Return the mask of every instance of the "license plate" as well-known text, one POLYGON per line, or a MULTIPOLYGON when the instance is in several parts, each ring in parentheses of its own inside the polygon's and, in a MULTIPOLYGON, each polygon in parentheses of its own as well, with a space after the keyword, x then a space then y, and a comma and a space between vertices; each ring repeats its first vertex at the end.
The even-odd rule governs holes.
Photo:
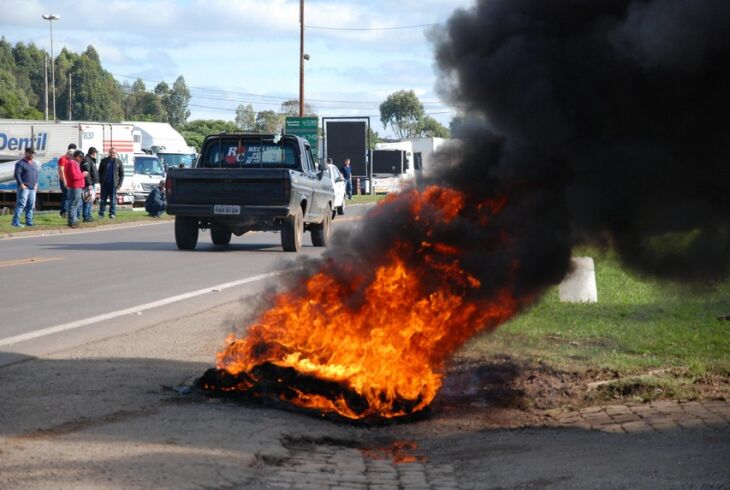
POLYGON ((214 214, 219 215, 239 215, 241 210, 241 206, 237 205, 214 205, 214 214))

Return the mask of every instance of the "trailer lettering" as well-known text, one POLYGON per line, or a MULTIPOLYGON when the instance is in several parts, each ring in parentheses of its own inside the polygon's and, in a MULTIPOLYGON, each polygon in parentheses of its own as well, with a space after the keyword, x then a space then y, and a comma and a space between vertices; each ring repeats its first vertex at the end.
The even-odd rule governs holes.
POLYGON ((0 131, 0 151, 6 150, 13 151, 19 151, 24 149, 25 147, 34 146, 37 151, 45 151, 48 137, 47 133, 38 133, 34 141, 29 137, 12 137, 5 133, 0 131))

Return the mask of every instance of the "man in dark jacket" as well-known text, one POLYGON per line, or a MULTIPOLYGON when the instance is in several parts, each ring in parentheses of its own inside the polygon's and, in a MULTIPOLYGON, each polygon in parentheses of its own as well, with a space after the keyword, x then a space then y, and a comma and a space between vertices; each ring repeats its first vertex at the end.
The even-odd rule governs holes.
POLYGON ((84 223, 93 221, 92 214, 93 203, 95 194, 95 187, 99 180, 99 176, 96 163, 97 151, 95 147, 90 147, 84 160, 81 164, 81 168, 82 172, 87 172, 85 176, 85 188, 83 194, 83 206, 82 204, 83 218, 84 223))
POLYGON ((124 171, 122 162, 117 158, 117 154, 115 148, 110 148, 108 156, 101 161, 99 168, 99 178, 101 185, 101 195, 99 213, 99 217, 104 217, 107 199, 110 199, 110 208, 109 215, 110 219, 115 218, 116 210, 117 191, 121 187, 124 177, 124 171))
POLYGON ((16 195, 16 205, 12 220, 12 225, 16 227, 24 227, 20 222, 20 215, 25 211, 25 222, 26 226, 33 226, 33 211, 35 203, 35 195, 38 185, 38 168, 33 160, 33 156, 35 152, 34 148, 30 147, 25 148, 25 156, 15 164, 14 176, 17 184, 16 195))
POLYGON ((151 191, 146 200, 145 205, 145 209, 152 217, 158 217, 162 215, 165 210, 166 202, 164 191, 165 181, 161 180, 158 186, 151 191))

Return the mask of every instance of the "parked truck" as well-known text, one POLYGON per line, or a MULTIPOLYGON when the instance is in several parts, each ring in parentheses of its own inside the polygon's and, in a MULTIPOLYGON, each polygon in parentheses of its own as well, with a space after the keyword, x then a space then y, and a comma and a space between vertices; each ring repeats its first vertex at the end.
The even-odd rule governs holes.
POLYGON ((441 138, 415 138, 403 140, 377 143, 371 154, 372 175, 372 184, 375 193, 388 192, 398 192, 406 185, 413 181, 423 170, 429 168, 438 148, 449 140, 441 138))
POLYGON ((177 131, 168 123, 154 122, 127 121, 126 124, 134 125, 135 130, 138 131, 138 142, 143 152, 150 154, 156 155, 160 160, 164 169, 182 166, 188 168, 192 167, 196 156, 195 149, 189 146, 181 134, 177 131))
POLYGON ((111 147, 115 147, 125 170, 124 185, 118 194, 119 203, 133 202, 133 178, 134 174, 133 155, 135 151, 133 131, 133 126, 128 124, 66 121, 36 121, 0 119, 0 205, 13 206, 16 200, 16 183, 13 176, 15 162, 22 157, 25 146, 32 146, 36 149, 35 158, 39 168, 39 186, 36 199, 37 209, 60 207, 61 197, 57 168, 58 158, 66 153, 69 143, 75 143, 79 149, 85 152, 91 147, 97 148, 100 160, 111 147))
POLYGON ((241 133, 210 136, 204 140, 199 157, 194 168, 169 168, 166 181, 167 213, 175 216, 175 237, 178 248, 188 250, 196 248, 200 229, 210 229, 213 244, 227 247, 233 235, 240 236, 249 231, 275 231, 281 233, 281 244, 284 250, 298 252, 301 248, 303 231, 310 231, 313 246, 327 246, 333 209, 334 193, 331 181, 316 167, 308 140, 292 135, 254 134, 241 133))

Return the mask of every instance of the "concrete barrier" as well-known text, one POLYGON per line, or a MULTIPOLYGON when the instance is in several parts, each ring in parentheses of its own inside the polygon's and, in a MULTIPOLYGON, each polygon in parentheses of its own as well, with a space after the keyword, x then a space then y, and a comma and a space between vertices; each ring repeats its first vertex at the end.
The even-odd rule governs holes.
POLYGON ((559 297, 561 302, 574 303, 597 303, 598 301, 594 262, 591 257, 575 257, 571 259, 571 270, 563 280, 559 286, 559 297))

